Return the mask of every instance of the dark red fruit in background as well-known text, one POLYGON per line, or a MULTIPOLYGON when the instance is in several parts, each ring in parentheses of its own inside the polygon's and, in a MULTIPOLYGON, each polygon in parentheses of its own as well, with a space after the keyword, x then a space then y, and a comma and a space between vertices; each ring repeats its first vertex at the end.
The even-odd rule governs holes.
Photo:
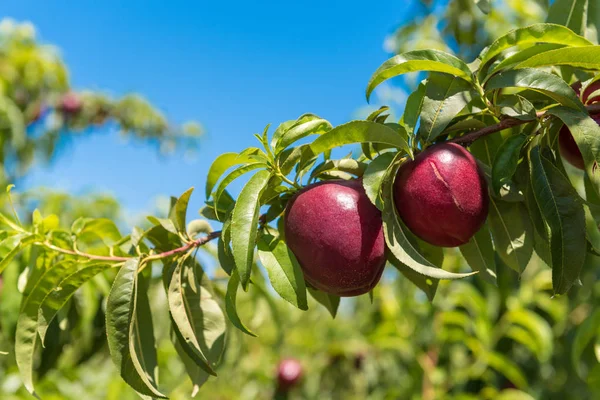
MULTIPOLYGON (((559 147, 560 153, 565 160, 575 167, 579 169, 584 170, 585 166, 583 158, 581 152, 578 147, 570 131, 565 124, 561 129, 559 135, 559 147)), ((598 123, 600 116, 591 116, 598 123)))
POLYGON ((588 86, 581 96, 581 91, 582 83, 578 81, 571 85, 572 88, 581 99, 582 103, 586 105, 594 104, 600 102, 600 95, 595 95, 590 98, 590 95, 599 90, 600 90, 600 81, 594 82, 588 86))
POLYGON ((340 296, 354 296, 367 293, 378 283, 386 263, 385 242, 383 235, 381 213, 370 201, 366 195, 360 180, 337 180, 317 183, 306 187, 295 195, 288 204, 285 216, 285 234, 287 243, 302 267, 306 281, 314 287, 322 291, 340 296))
POLYGON ((400 167, 394 185, 395 204, 400 216, 409 229, 418 237, 431 244, 444 247, 454 247, 467 243, 470 239, 481 227, 487 218, 489 202, 486 181, 473 156, 461 146, 453 143, 443 143, 432 146, 421 153, 412 161, 407 162, 400 167))
MULTIPOLYGON (((584 161, 581 153, 570 131, 565 124, 561 129, 559 135, 559 149, 563 158, 576 168, 583 170, 585 169, 584 161)), ((592 93, 600 89, 600 81, 597 81, 587 87, 582 96, 580 96, 581 86, 581 82, 576 82, 571 86, 585 105, 588 105, 600 102, 600 96, 596 95, 590 99, 589 97, 592 93)), ((600 126, 600 114, 592 114, 591 116, 600 126)))
POLYGON ((74 114, 78 113, 81 109, 83 105, 82 101, 77 93, 69 92, 65 94, 61 97, 60 109, 64 112, 68 114, 74 114))
POLYGON ((301 380, 303 373, 302 366, 299 361, 295 359, 290 358, 281 360, 278 366, 277 375, 278 386, 280 390, 288 390, 297 384, 301 380))

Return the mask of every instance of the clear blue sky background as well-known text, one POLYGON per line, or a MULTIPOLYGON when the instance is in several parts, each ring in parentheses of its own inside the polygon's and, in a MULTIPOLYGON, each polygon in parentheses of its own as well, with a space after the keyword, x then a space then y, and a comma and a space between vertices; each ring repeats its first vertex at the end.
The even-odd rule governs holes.
POLYGON ((388 57, 383 48, 383 39, 412 14, 410 1, 394 1, 375 6, 365 1, 270 1, 248 2, 168 1, 146 0, 60 1, 21 0, 2 2, 2 16, 34 22, 42 40, 58 45, 70 68, 73 86, 78 89, 88 88, 105 90, 117 96, 132 91, 141 93, 164 111, 171 120, 182 122, 192 118, 200 122, 208 130, 198 157, 190 162, 181 157, 163 158, 151 146, 132 143, 123 144, 118 135, 100 131, 95 134, 77 138, 50 166, 38 167, 24 183, 27 187, 45 186, 82 194, 88 191, 106 191, 115 195, 128 210, 138 211, 152 207, 155 198, 162 195, 177 195, 193 185, 198 191, 191 204, 194 212, 201 206, 207 169, 214 158, 222 152, 237 151, 256 143, 251 133, 260 132, 266 124, 295 118, 305 112, 315 113, 337 124, 350 120, 356 110, 365 106, 364 88, 372 72, 388 57))

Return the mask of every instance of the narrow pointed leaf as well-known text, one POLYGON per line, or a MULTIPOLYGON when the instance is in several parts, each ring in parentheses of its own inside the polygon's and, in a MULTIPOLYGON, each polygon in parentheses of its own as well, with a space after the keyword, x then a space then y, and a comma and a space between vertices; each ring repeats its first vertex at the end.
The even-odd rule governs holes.
POLYGON ((373 90, 380 84, 386 80, 410 72, 425 71, 445 73, 456 76, 469 82, 472 82, 471 72, 467 64, 453 55, 437 50, 416 50, 394 56, 382 64, 371 77, 366 90, 367 101, 373 90))
POLYGON ((378 209, 383 210, 383 203, 381 199, 381 191, 384 179, 387 171, 394 160, 396 155, 395 153, 388 152, 382 154, 377 157, 368 165, 363 177, 363 186, 367 195, 370 200, 378 209))
POLYGON ((33 370, 34 354, 38 337, 37 333, 38 313, 39 308, 47 294, 51 292, 65 275, 75 268, 75 263, 72 261, 63 261, 52 266, 42 274, 37 282, 27 297, 23 300, 17 324, 15 339, 15 356, 23 384, 30 393, 34 394, 33 379, 33 370))
POLYGON ((455 116, 468 104, 472 97, 471 91, 472 87, 471 84, 457 77, 439 73, 431 73, 427 81, 420 116, 420 125, 418 133, 421 140, 427 143, 434 141, 444 130, 450 123, 455 116))
POLYGON ((178 262, 170 281, 168 292, 169 309, 174 323, 183 340, 182 345, 187 348, 188 352, 198 365, 204 368, 206 372, 216 376, 214 369, 219 361, 224 348, 225 331, 226 327, 224 315, 212 292, 210 281, 201 267, 192 257, 186 257, 178 262))
POLYGON ((295 256, 284 242, 269 235, 263 235, 258 241, 258 255, 261 262, 267 271, 272 285, 276 292, 284 299, 299 309, 304 310, 308 309, 306 293, 306 288, 303 274, 299 264, 295 256))
POLYGON ((490 197, 490 201, 488 221, 493 240, 494 246, 497 253, 505 264, 520 274, 525 269, 531 259, 533 252, 533 227, 525 209, 522 203, 512 203, 500 201, 490 197))
POLYGON ((237 312, 237 307, 236 303, 237 295, 237 291, 240 283, 237 271, 233 271, 228 283, 227 287, 226 298, 226 309, 227 315, 232 324, 241 331, 246 334, 255 337, 258 336, 248 328, 245 325, 241 320, 237 312))
POLYGON ((332 319, 336 317, 339 306, 340 301, 340 297, 335 295, 330 294, 311 288, 307 288, 309 293, 310 293, 311 297, 321 304, 328 310, 332 317, 332 319))
POLYGON ((500 194, 502 187, 506 184, 511 182, 511 178, 515 173, 517 169, 520 153, 523 146, 527 140, 527 136, 520 134, 511 136, 501 145, 494 159, 492 170, 492 187, 496 194, 500 194))
POLYGON ((187 211, 189 200, 194 188, 190 188, 185 192, 177 199, 175 204, 171 210, 169 217, 179 232, 185 232, 186 228, 186 219, 187 211))
POLYGON ((541 212, 549 227, 552 268, 552 278, 554 293, 559 294, 565 294, 578 278, 585 259, 586 245, 585 211, 576 191, 571 184, 568 178, 561 173, 559 169, 541 155, 539 145, 531 149, 529 156, 531 179, 534 195, 541 212))
POLYGON ((262 170, 253 175, 242 190, 238 198, 233 211, 231 223, 231 240, 233 256, 243 289, 246 290, 250 277, 252 265, 254 261, 254 249, 256 244, 257 228, 260 207, 259 200, 270 178, 270 174, 267 170, 262 170))
POLYGON ((365 143, 381 143, 389 145, 407 152, 411 151, 405 139, 406 135, 400 134, 386 125, 368 121, 353 121, 338 126, 317 138, 309 147, 314 156, 318 155, 334 148, 350 144, 365 143))
POLYGON ((578 35, 566 27, 557 24, 541 23, 513 30, 497 39, 480 54, 481 64, 483 66, 499 54, 505 50, 518 45, 542 43, 547 43, 562 44, 570 46, 584 46, 593 45, 590 41, 578 35))
POLYGON ((469 240, 469 242, 459 247, 461 253, 469 265, 474 270, 479 271, 479 276, 493 285, 496 285, 496 268, 494 248, 487 223, 469 240))
POLYGON ((112 267, 110 264, 102 263, 91 263, 85 266, 62 279, 57 286, 52 289, 44 299, 39 309, 38 324, 38 332, 43 345, 48 327, 60 310, 83 284, 84 284, 101 272, 112 267))
MULTIPOLYGON (((229 184, 239 177, 253 170, 266 167, 266 164, 262 163, 251 163, 249 164, 243 165, 237 168, 232 171, 226 176, 223 179, 219 184, 213 196, 215 204, 218 204, 222 195, 229 184)), ((222 218, 224 216, 216 208, 216 214, 218 218, 222 218)))
POLYGON ((159 392, 143 367, 138 356, 135 351, 134 332, 136 325, 137 287, 139 260, 137 258, 126 262, 119 271, 116 277, 107 300, 106 313, 106 326, 109 348, 112 359, 120 375, 134 390, 143 395, 161 398, 167 398, 159 392))
POLYGON ((525 68, 517 70, 510 70, 498 73, 488 80, 485 86, 485 90, 488 91, 495 89, 503 89, 509 87, 527 88, 544 94, 562 105, 576 110, 585 111, 584 107, 577 95, 567 83, 559 77, 551 73, 536 69, 530 68, 525 68))

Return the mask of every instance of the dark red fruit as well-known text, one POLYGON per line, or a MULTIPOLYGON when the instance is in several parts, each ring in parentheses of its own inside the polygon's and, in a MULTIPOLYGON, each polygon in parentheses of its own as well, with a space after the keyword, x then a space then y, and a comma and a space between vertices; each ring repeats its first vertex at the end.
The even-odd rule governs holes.
POLYGON ((452 143, 441 143, 433 146, 420 153, 415 159, 402 165, 398 172, 394 185, 394 192, 396 207, 400 216, 409 229, 418 237, 431 244, 443 247, 454 247, 467 243, 470 239, 481 227, 487 218, 489 202, 486 181, 473 156, 460 145, 452 143))
MULTIPOLYGON (((583 157, 570 131, 565 124, 561 129, 559 133, 559 147, 560 153, 565 160, 575 167, 584 171, 585 167, 583 157)), ((600 123, 600 116, 593 115, 592 117, 595 121, 600 123)))
POLYGON ((81 111, 83 104, 81 98, 76 93, 72 92, 67 92, 69 93, 64 94, 61 100, 60 109, 67 114, 75 114, 81 111))
POLYGON ((600 95, 597 94, 592 97, 589 97, 596 91, 600 90, 600 81, 596 81, 591 84, 587 87, 581 96, 581 91, 582 83, 578 81, 571 85, 572 88, 580 98, 583 104, 586 105, 594 104, 600 102, 600 95))
MULTIPOLYGON (((584 161, 581 153, 570 131, 566 125, 564 125, 559 132, 559 149, 563 158, 576 168, 583 170, 585 169, 584 161)), ((600 95, 595 95, 590 98, 593 93, 600 89, 600 81, 596 81, 587 87, 582 96, 580 93, 582 84, 580 82, 576 82, 571 86, 585 105, 588 105, 600 102, 600 95)), ((600 126, 600 114, 592 114, 591 116, 600 126)))
POLYGON ((280 390, 287 391, 298 383, 301 379, 303 374, 303 370, 302 366, 299 361, 295 359, 290 358, 281 360, 278 366, 277 377, 278 382, 278 386, 280 390))
POLYGON ((338 180, 318 183, 308 186, 296 194, 288 204, 285 216, 285 234, 287 243, 301 265, 306 281, 314 287, 322 291, 340 296, 357 296, 368 292, 378 283, 386 263, 385 242, 383 235, 381 213, 370 201, 366 195, 360 180, 338 180))

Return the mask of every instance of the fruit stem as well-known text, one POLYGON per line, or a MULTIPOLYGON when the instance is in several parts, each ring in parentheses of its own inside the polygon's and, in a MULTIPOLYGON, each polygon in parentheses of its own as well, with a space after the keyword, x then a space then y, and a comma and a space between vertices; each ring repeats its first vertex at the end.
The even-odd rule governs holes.
MULTIPOLYGON (((510 117, 506 117, 496 124, 485 127, 481 129, 457 138, 450 140, 449 142, 457 143, 466 147, 470 145, 475 141, 483 137, 503 130, 512 127, 532 122, 529 120, 522 120, 510 117)), ((600 112, 600 104, 593 104, 585 107, 588 113, 592 114, 600 112)), ((548 111, 540 111, 536 113, 538 119, 546 116, 548 111)))

